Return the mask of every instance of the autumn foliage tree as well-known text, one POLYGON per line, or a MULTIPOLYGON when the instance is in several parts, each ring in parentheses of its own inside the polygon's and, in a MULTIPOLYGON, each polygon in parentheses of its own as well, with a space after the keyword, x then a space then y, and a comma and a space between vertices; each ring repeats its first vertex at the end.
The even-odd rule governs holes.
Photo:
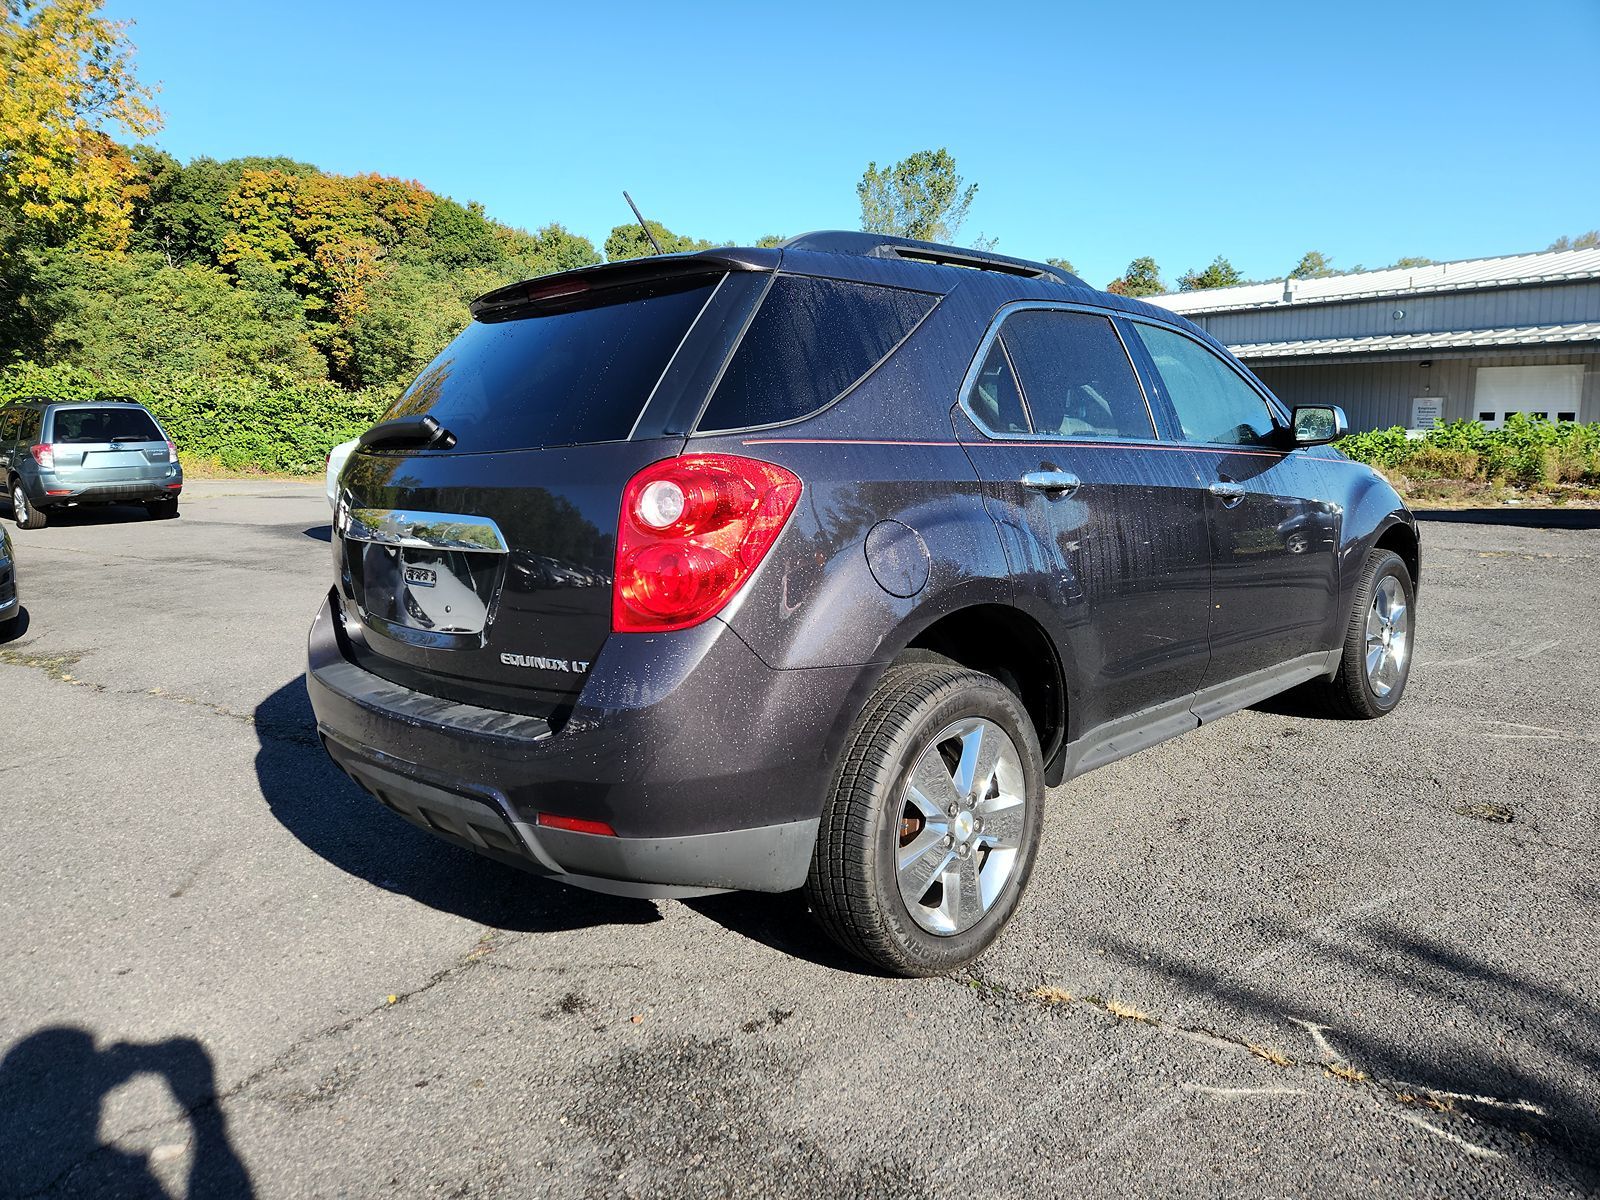
POLYGON ((19 244, 68 245, 115 250, 125 247, 132 224, 130 185, 136 172, 128 154, 110 135, 117 129, 134 138, 148 136, 162 124, 150 90, 135 79, 126 23, 103 18, 98 0, 5 0, 0 10, 0 213, 5 221, 0 236, 12 253, 19 244))

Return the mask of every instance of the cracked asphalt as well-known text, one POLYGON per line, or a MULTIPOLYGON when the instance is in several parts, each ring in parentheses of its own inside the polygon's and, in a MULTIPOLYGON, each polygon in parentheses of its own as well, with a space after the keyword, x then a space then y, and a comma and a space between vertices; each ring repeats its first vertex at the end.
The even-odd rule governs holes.
POLYGON ((317 749, 301 678, 304 633, 329 577, 328 511, 315 484, 192 483, 176 523, 115 511, 14 534, 30 625, 0 658, 0 1195, 645 1196, 1289 1195, 1565 1196, 1600 1192, 1600 771, 1600 522, 1569 516, 1570 528, 1427 521, 1416 667, 1406 702, 1391 720, 1355 725, 1305 717, 1288 700, 1242 714, 1053 791, 1032 891, 1004 937, 971 971, 937 981, 888 980, 860 972, 814 932, 797 898, 742 896, 647 904, 559 888, 428 839, 356 791, 317 749))

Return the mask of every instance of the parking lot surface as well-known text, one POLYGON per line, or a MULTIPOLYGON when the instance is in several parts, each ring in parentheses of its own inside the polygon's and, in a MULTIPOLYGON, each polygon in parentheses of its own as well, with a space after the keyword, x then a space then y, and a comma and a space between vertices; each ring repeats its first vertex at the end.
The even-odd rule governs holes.
POLYGON ((573 891, 470 856, 410 828, 348 783, 319 750, 301 676, 305 630, 330 578, 327 508, 317 485, 212 482, 191 485, 175 523, 117 510, 14 534, 29 626, 0 656, 0 1195, 342 1195, 549 1196, 1387 1195, 1560 1196, 1600 1191, 1600 614, 1600 529, 1427 521, 1415 673, 1397 716, 1364 724, 1306 718, 1287 701, 1244 713, 1053 791, 1031 892, 1005 935, 970 971, 934 981, 889 980, 861 972, 814 931, 798 898, 736 895, 656 904, 573 891))

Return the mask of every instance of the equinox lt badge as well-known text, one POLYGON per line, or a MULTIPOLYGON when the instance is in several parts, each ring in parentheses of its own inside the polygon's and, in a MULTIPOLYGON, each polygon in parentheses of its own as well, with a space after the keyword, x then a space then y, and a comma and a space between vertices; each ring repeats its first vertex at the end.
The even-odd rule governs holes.
POLYGON ((539 656, 509 653, 500 653, 500 660, 503 665, 559 671, 569 673, 586 673, 591 665, 588 661, 555 659, 539 656))

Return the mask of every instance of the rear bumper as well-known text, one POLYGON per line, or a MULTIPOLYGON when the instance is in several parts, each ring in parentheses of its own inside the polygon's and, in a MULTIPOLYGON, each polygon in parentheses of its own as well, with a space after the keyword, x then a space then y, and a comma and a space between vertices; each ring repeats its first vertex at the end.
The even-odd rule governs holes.
POLYGON ((43 508, 82 503, 134 503, 177 499, 181 494, 183 483, 181 471, 170 477, 151 479, 125 479, 87 480, 80 476, 60 477, 52 473, 40 471, 30 479, 25 477, 23 483, 35 507, 43 508))
POLYGON ((669 896, 728 890, 786 891, 804 882, 835 754, 874 671, 861 667, 779 671, 767 667, 718 620, 677 634, 612 636, 603 650, 571 715, 557 731, 541 719, 472 707, 399 687, 353 664, 341 650, 332 596, 312 624, 307 685, 323 743, 336 763, 371 794, 408 820, 466 848, 569 882, 619 894, 669 896), (616 837, 549 828, 538 823, 539 813, 606 822, 616 837))

